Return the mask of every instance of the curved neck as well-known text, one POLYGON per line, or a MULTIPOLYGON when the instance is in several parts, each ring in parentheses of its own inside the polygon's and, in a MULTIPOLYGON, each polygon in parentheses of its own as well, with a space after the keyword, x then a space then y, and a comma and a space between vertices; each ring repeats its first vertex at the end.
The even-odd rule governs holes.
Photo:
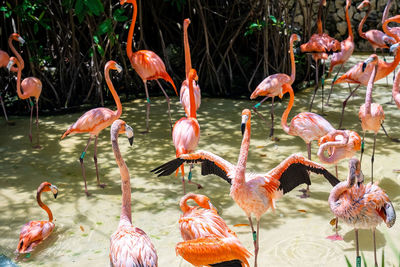
POLYGON ((185 61, 185 65, 186 79, 188 79, 188 77, 190 69, 192 69, 191 59, 190 50, 188 39, 187 29, 189 25, 188 23, 184 23, 184 43, 185 61))
POLYGON ((292 85, 295 80, 296 72, 296 70, 294 56, 293 47, 293 43, 294 41, 291 37, 290 42, 290 52, 291 68, 291 75, 290 77, 291 83, 292 85))
POLYGON ((392 0, 388 0, 387 4, 384 10, 382 17, 382 26, 387 19, 389 12, 390 9, 392 4, 392 0))
POLYGON ((22 72, 22 69, 24 69, 24 59, 23 61, 22 57, 17 51, 13 45, 12 40, 13 42, 13 39, 11 35, 8 40, 8 43, 10 48, 13 53, 17 58, 20 63, 19 69, 20 67, 22 72))
POLYGON ((322 19, 323 4, 324 0, 320 0, 320 2, 319 6, 317 22, 318 34, 323 34, 322 19))
POLYGON ((195 195, 193 193, 189 193, 187 194, 183 197, 181 198, 180 203, 180 207, 183 213, 185 213, 191 210, 191 208, 187 203, 188 200, 193 199, 197 204, 196 198, 195 200, 195 195))
POLYGON ((346 6, 346 9, 345 14, 348 30, 348 39, 349 37, 352 42, 354 38, 351 24, 349 16, 349 11, 348 11, 351 4, 351 0, 350 2, 349 0, 346 6))
POLYGON ((105 79, 109 89, 111 92, 116 104, 117 108, 116 115, 118 119, 121 116, 122 112, 122 105, 119 97, 117 93, 114 88, 113 84, 112 83, 109 75, 110 69, 108 66, 105 70, 105 79))
POLYGON ((396 75, 395 79, 393 83, 392 92, 393 99, 395 100, 396 104, 400 110, 400 69, 399 69, 396 74, 396 75))
POLYGON ((360 23, 358 28, 358 32, 360 36, 361 37, 365 39, 366 39, 365 31, 364 33, 362 30, 363 26, 365 22, 371 11, 371 5, 368 5, 368 9, 365 16, 364 17, 360 23))
POLYGON ((49 219, 50 222, 54 221, 53 220, 53 216, 51 211, 48 206, 44 204, 41 200, 41 194, 43 190, 44 186, 42 186, 38 189, 37 194, 37 201, 39 206, 47 212, 49 219))
POLYGON ((128 33, 127 46, 126 50, 127 52, 128 57, 131 58, 132 54, 133 54, 132 49, 133 35, 136 21, 137 15, 137 5, 136 1, 133 1, 133 13, 131 25, 128 33))
POLYGON ((349 171, 349 175, 348 176, 347 181, 344 181, 338 184, 332 189, 328 200, 331 205, 338 200, 341 194, 346 191, 350 189, 355 183, 356 178, 355 180, 354 170, 350 169, 349 171))
POLYGON ((245 131, 243 136, 241 145, 240 152, 236 168, 236 175, 235 179, 232 179, 232 184, 237 184, 237 183, 241 184, 245 182, 245 178, 246 166, 251 134, 251 118, 249 118, 246 123, 245 131))
POLYGON ((294 94, 293 90, 291 86, 285 86, 285 88, 289 94, 290 96, 289 102, 287 107, 282 116, 281 121, 281 125, 283 129, 286 133, 289 133, 289 127, 287 123, 287 119, 290 112, 293 106, 294 102, 294 94))
POLYGON ((376 75, 378 67, 378 64, 375 64, 371 74, 370 78, 368 82, 366 93, 365 104, 365 110, 366 114, 371 114, 371 109, 372 95, 372 91, 374 84, 374 82, 376 75))
POLYGON ((397 22, 399 18, 398 19, 398 14, 397 16, 387 19, 386 19, 382 25, 382 30, 383 28, 384 33, 393 38, 398 42, 400 41, 400 37, 392 32, 390 29, 391 28, 387 25, 391 22, 397 22))
POLYGON ((29 96, 24 95, 24 93, 22 93, 21 88, 21 75, 22 69, 20 64, 18 60, 17 59, 16 63, 18 71, 17 74, 17 94, 20 99, 25 99, 29 97, 29 96))
POLYGON ((189 86, 188 84, 189 88, 190 104, 190 111, 189 118, 195 118, 196 120, 196 106, 194 93, 193 84, 193 80, 190 76, 188 80, 189 86))
POLYGON ((343 159, 344 153, 345 155, 345 150, 341 148, 345 145, 343 141, 332 141, 334 142, 329 142, 322 144, 319 148, 318 153, 318 157, 322 163, 327 164, 334 164, 343 159), (325 151, 331 148, 335 148, 332 154, 328 156, 326 156, 325 151))
POLYGON ((111 132, 111 137, 112 147, 116 161, 119 167, 120 171, 121 179, 122 201, 121 213, 120 218, 120 222, 124 221, 128 221, 132 224, 131 213, 131 193, 130 178, 128 168, 121 155, 118 143, 118 137, 119 127, 112 127, 111 132))

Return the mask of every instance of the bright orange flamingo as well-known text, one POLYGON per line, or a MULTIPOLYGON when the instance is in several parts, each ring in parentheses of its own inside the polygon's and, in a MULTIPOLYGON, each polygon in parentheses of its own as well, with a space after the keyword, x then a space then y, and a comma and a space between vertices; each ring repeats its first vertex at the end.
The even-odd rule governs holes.
POLYGON ((376 228, 383 220, 389 228, 394 225, 396 218, 395 210, 386 193, 375 183, 363 184, 364 178, 361 169, 361 165, 359 160, 353 157, 349 162, 349 174, 347 180, 336 185, 332 190, 328 199, 331 211, 333 212, 335 216, 342 220, 347 224, 354 227, 357 256, 357 261, 362 262, 359 254, 358 233, 358 229, 372 229, 373 234, 375 267, 377 265, 376 254, 375 231, 376 228))
POLYGON ((339 184, 339 180, 331 174, 321 165, 309 160, 298 154, 294 154, 290 156, 273 169, 266 173, 259 174, 255 173, 246 173, 246 166, 251 134, 251 114, 250 110, 246 109, 242 111, 242 123, 241 127, 243 135, 237 166, 232 164, 218 156, 206 151, 200 151, 190 154, 185 154, 152 170, 160 176, 170 175, 184 163, 202 163, 202 175, 213 174, 217 175, 231 183, 230 195, 235 202, 241 207, 248 217, 253 235, 255 254, 255 266, 257 266, 257 258, 259 247, 259 225, 261 217, 270 208, 274 210, 276 200, 302 183, 311 184, 309 175, 309 171, 323 175, 333 185, 339 184), (251 217, 253 214, 256 218, 257 222, 257 231, 255 231, 253 225, 251 217))
MULTIPOLYGON (((315 78, 316 82, 313 96, 309 107, 309 111, 311 111, 313 102, 317 91, 319 86, 318 76, 319 64, 319 60, 323 60, 323 75, 325 72, 325 60, 328 59, 328 52, 340 51, 341 47, 340 43, 335 39, 331 37, 327 34, 323 33, 322 20, 322 12, 323 6, 326 6, 326 0, 320 0, 318 13, 317 26, 317 34, 313 34, 310 39, 307 43, 301 45, 300 48, 303 53, 312 53, 312 57, 316 64, 316 74, 315 78)), ((324 78, 322 78, 322 113, 323 111, 323 96, 324 82, 324 78)))
POLYGON ((251 255, 241 243, 234 232, 230 230, 224 220, 218 215, 217 211, 211 203, 208 197, 198 194, 188 193, 180 200, 180 207, 183 213, 179 220, 179 225, 182 237, 184 241, 177 244, 176 249, 176 253, 180 255, 186 260, 195 266, 212 265, 217 264, 219 266, 228 262, 233 266, 249 266, 247 259, 251 255), (191 199, 194 200, 200 207, 195 206, 191 207, 186 202, 191 199))
MULTIPOLYGON (((25 42, 25 41, 18 33, 14 33, 9 36, 8 43, 10 48, 16 57, 22 59, 20 55, 13 46, 12 41, 18 41, 22 46, 25 42)), ((7 66, 9 62, 10 58, 7 52, 0 50, 0 68, 7 67, 7 66)), ((0 95, 0 101, 7 123, 10 123, 8 119, 8 118, 3 100, 1 94, 0 95)), ((10 70, 13 72, 17 72, 18 70, 16 67, 12 66, 10 70)))
POLYGON ((97 186, 104 188, 106 184, 101 184, 99 179, 99 175, 97 163, 97 144, 98 136, 101 131, 109 126, 122 115, 122 106, 118 95, 110 79, 109 72, 111 70, 116 70, 121 73, 122 69, 123 68, 114 61, 111 60, 106 63, 104 71, 105 75, 105 79, 107 84, 116 103, 117 109, 115 112, 107 108, 96 108, 88 111, 81 116, 75 123, 71 125, 63 135, 61 139, 65 138, 67 135, 77 133, 89 133, 90 135, 89 139, 86 146, 79 159, 82 170, 83 180, 84 178, 85 192, 88 197, 90 195, 87 189, 86 176, 85 174, 84 159, 88 147, 93 137, 95 137, 94 152, 94 161, 96 170, 97 182, 97 186))
POLYGON ((18 253, 27 253, 31 252, 34 248, 49 236, 52 232, 55 226, 53 222, 53 215, 51 211, 41 200, 41 193, 51 191, 56 199, 58 192, 58 188, 54 185, 48 182, 44 182, 40 184, 37 190, 37 201, 39 206, 47 212, 49 220, 41 221, 31 221, 24 225, 21 230, 20 235, 19 242, 16 251, 18 253))
POLYGON ((343 66, 351 56, 354 50, 354 38, 351 24, 349 16, 349 8, 351 5, 351 0, 346 0, 346 4, 345 15, 347 24, 348 32, 348 37, 340 43, 341 47, 340 52, 334 53, 331 57, 331 61, 328 76, 329 77, 332 72, 333 68, 337 65, 340 65, 340 67, 333 79, 333 81, 331 85, 331 87, 327 100, 326 105, 330 105, 329 104, 330 97, 333 89, 333 83, 337 78, 339 73, 343 67, 343 66))
POLYGON ((21 84, 21 72, 24 67, 24 63, 21 57, 22 63, 16 57, 11 57, 9 63, 6 67, 10 70, 13 65, 16 64, 18 69, 17 78, 17 94, 20 99, 28 99, 31 104, 30 122, 29 137, 31 144, 32 142, 32 128, 33 104, 30 100, 30 97, 34 97, 36 104, 36 117, 37 139, 37 145, 33 148, 40 148, 40 142, 39 137, 40 135, 39 130, 38 109, 38 105, 39 99, 42 89, 42 82, 38 78, 34 77, 28 77, 24 79, 21 84), (22 86, 22 91, 20 90, 22 86))
POLYGON ((290 38, 290 51, 291 71, 291 75, 289 76, 286 74, 280 73, 271 75, 264 79, 256 88, 251 95, 249 99, 254 99, 260 96, 265 96, 265 98, 254 106, 253 109, 258 115, 257 109, 268 97, 272 97, 271 116, 271 124, 270 137, 272 137, 274 133, 274 107, 273 109, 274 101, 274 97, 282 94, 282 88, 283 84, 287 84, 292 85, 295 80, 295 76, 296 72, 294 56, 293 49, 293 45, 294 41, 299 41, 300 37, 296 34, 292 34, 290 38))
MULTIPOLYGON (((191 69, 192 69, 191 60, 190 50, 188 38, 187 29, 191 21, 188 18, 184 20, 183 28, 184 34, 184 39, 185 61, 185 68, 186 78, 183 82, 181 86, 180 93, 180 101, 185 110, 186 115, 189 116, 190 110, 190 96, 188 82, 188 76, 191 69)), ((196 82, 197 81, 193 80, 193 87, 195 99, 196 108, 196 112, 199 107, 201 103, 201 93, 200 88, 196 82)))
POLYGON ((129 171, 126 164, 121 155, 118 143, 118 134, 126 134, 131 146, 132 144, 134 135, 133 133, 133 129, 123 121, 118 119, 113 122, 111 128, 111 138, 112 146, 116 161, 120 170, 121 179, 122 201, 120 220, 117 230, 111 235, 110 244, 110 266, 116 267, 131 266, 143 266, 156 267, 158 259, 156 251, 150 239, 142 229, 132 226, 131 209, 131 188, 129 171))
POLYGON ((171 129, 172 127, 172 122, 170 108, 170 100, 167 94, 160 83, 159 83, 158 79, 163 79, 168 82, 172 84, 177 96, 178 94, 175 85, 173 81, 167 72, 164 64, 160 57, 153 52, 148 50, 140 50, 134 53, 132 52, 132 48, 133 36, 137 14, 137 4, 136 0, 120 0, 120 4, 122 5, 126 3, 129 3, 133 5, 133 13, 132 22, 129 30, 126 49, 128 57, 133 67, 138 74, 142 80, 144 84, 147 102, 146 121, 146 131, 144 132, 149 132, 149 122, 150 104, 150 100, 147 85, 147 80, 156 80, 166 98, 168 105, 168 110, 171 129))
MULTIPOLYGON (((390 9, 393 2, 391 1, 393 0, 388 0, 387 4, 384 11, 382 18, 382 25, 384 24, 387 19, 389 12, 390 9)), ((387 27, 387 30, 393 34, 400 36, 400 27, 387 27)))
MULTIPOLYGON (((198 80, 196 70, 192 69, 189 72, 188 79, 190 99, 190 112, 188 117, 183 117, 175 123, 172 133, 173 142, 176 150, 176 157, 178 157, 182 154, 192 153, 196 148, 198 144, 200 136, 200 126, 197 120, 196 114, 195 95, 194 97, 193 81, 198 80)), ((181 167, 182 181, 183 190, 184 194, 186 193, 185 186, 184 170, 184 166, 182 163, 181 167)), ((188 182, 197 185, 198 189, 203 187, 199 184, 192 182, 192 175, 191 171, 192 167, 191 163, 188 178, 188 182)))

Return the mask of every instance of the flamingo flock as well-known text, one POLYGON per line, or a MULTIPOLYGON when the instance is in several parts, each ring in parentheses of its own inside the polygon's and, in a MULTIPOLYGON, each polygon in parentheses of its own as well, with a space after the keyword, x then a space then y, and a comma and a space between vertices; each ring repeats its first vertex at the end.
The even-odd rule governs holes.
MULTIPOLYGON (((374 252, 374 262, 377 267, 375 228, 383 222, 390 228, 395 224, 396 217, 395 208, 388 196, 374 179, 374 159, 377 135, 381 127, 387 133, 383 125, 385 116, 381 105, 372 101, 373 83, 391 74, 400 62, 400 55, 397 51, 400 41, 400 28, 387 26, 392 22, 400 23, 400 15, 387 18, 392 2, 388 0, 383 19, 382 31, 375 29, 363 32, 363 26, 372 8, 369 1, 365 0, 358 6, 359 10, 369 8, 358 27, 358 34, 369 41, 374 51, 378 48, 388 49, 396 54, 393 61, 389 63, 373 54, 337 78, 344 65, 352 55, 355 47, 352 27, 349 17, 350 0, 346 0, 345 13, 349 36, 341 42, 324 33, 322 22, 323 9, 327 0, 319 0, 317 33, 311 36, 310 40, 300 46, 302 52, 311 54, 316 66, 316 83, 309 107, 310 112, 319 86, 319 65, 321 59, 323 65, 322 92, 324 87, 325 63, 331 56, 328 78, 335 66, 341 65, 332 81, 331 93, 334 85, 341 83, 357 84, 342 104, 342 112, 338 129, 320 114, 309 112, 302 112, 293 117, 288 125, 288 116, 295 103, 295 94, 292 87, 295 83, 296 73, 294 42, 300 42, 300 35, 290 34, 289 50, 291 66, 291 74, 278 73, 266 77, 251 94, 250 99, 255 99, 260 96, 265 97, 251 108, 258 115, 257 108, 270 97, 272 101, 270 137, 274 136, 274 115, 273 100, 275 96, 282 98, 289 93, 289 101, 281 116, 281 128, 288 135, 301 137, 307 145, 307 158, 297 152, 288 156, 273 169, 260 173, 250 172, 246 168, 250 150, 252 111, 246 108, 242 110, 240 127, 242 138, 237 163, 233 164, 214 153, 199 149, 200 125, 196 117, 202 101, 198 73, 192 65, 188 34, 188 28, 191 22, 189 18, 183 21, 183 32, 185 67, 185 75, 180 90, 180 101, 185 115, 173 125, 169 97, 158 79, 162 79, 171 84, 178 96, 173 79, 169 75, 161 58, 149 50, 132 51, 135 26, 138 9, 136 0, 121 0, 119 5, 132 4, 133 13, 126 44, 126 52, 134 70, 143 81, 147 101, 146 112, 146 130, 142 133, 150 133, 150 102, 147 81, 156 80, 167 100, 169 121, 172 132, 172 143, 175 148, 175 157, 150 171, 159 177, 181 172, 183 195, 178 203, 182 213, 178 219, 179 229, 183 241, 178 242, 175 247, 176 254, 194 266, 250 266, 250 258, 254 257, 254 267, 268 265, 267 259, 259 259, 259 251, 268 247, 267 241, 261 244, 260 238, 261 218, 268 216, 267 210, 278 210, 278 200, 285 201, 284 195, 305 184, 301 198, 313 197, 309 189, 313 173, 323 176, 328 185, 324 189, 330 193, 326 202, 336 219, 336 234, 327 238, 334 240, 343 240, 337 231, 338 220, 354 228, 357 266, 361 260, 358 241, 359 229, 371 229, 373 234, 374 252), (254 246, 252 254, 218 212, 207 195, 187 192, 184 166, 189 165, 188 183, 206 191, 201 185, 192 181, 192 169, 197 164, 201 166, 201 175, 213 175, 221 178, 229 184, 224 191, 243 211, 239 216, 245 215, 249 222, 250 238, 254 246), (358 113, 363 133, 362 137, 353 129, 342 129, 345 108, 350 98, 362 84, 367 86, 365 100, 358 113), (371 183, 365 182, 361 164, 365 146, 364 136, 368 130, 374 133, 371 162, 371 183), (341 181, 338 176, 337 164, 346 158, 349 162, 349 173, 346 180, 341 181), (322 163, 312 161, 312 141, 318 141, 319 148, 315 158, 322 163), (332 174, 324 165, 336 165, 336 175, 332 174), (190 206, 188 201, 193 201, 198 205, 190 206)), ((65 131, 61 138, 77 133, 89 133, 89 139, 79 158, 84 184, 84 191, 87 197, 92 195, 88 192, 84 160, 89 144, 94 139, 94 160, 98 187, 105 188, 105 184, 100 183, 100 175, 97 160, 98 138, 102 131, 110 126, 111 146, 121 177, 121 210, 117 229, 110 237, 109 266, 158 266, 157 250, 151 239, 152 235, 133 225, 131 177, 127 163, 123 160, 118 141, 119 134, 125 134, 132 146, 134 138, 133 128, 120 118, 123 114, 122 104, 110 77, 111 69, 121 73, 122 67, 113 60, 109 60, 104 67, 105 80, 116 104, 116 110, 100 107, 87 111, 65 131)), ((0 66, 17 73, 16 92, 20 99, 35 98, 36 110, 37 144, 33 148, 40 148, 38 111, 42 85, 41 81, 35 77, 21 78, 25 62, 13 45, 13 40, 22 44, 26 41, 15 32, 9 38, 9 46, 14 55, 10 57, 6 52, 0 50, 0 66)), ((22 227, 16 253, 21 254, 30 253, 53 232, 55 225, 52 212, 41 200, 41 192, 52 192, 56 199, 59 188, 48 182, 42 182, 37 190, 37 203, 47 212, 49 219, 44 221, 30 221, 22 227)), ((392 97, 400 110, 400 69, 393 83, 392 97)), ((32 144, 32 120, 34 105, 31 105, 29 138, 32 144)), ((1 100, 6 120, 8 119, 2 99, 1 100)))

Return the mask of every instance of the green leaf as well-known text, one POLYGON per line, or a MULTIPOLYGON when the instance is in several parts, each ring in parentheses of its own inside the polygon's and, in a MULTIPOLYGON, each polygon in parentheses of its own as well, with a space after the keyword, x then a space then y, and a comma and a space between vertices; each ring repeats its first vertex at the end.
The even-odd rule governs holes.
POLYGON ((93 38, 94 41, 97 45, 99 43, 99 39, 97 35, 94 35, 93 38))
POLYGON ((104 7, 100 0, 84 0, 85 4, 89 9, 91 12, 97 16, 104 12, 104 7))
POLYGON ((112 29, 112 23, 111 19, 107 19, 101 23, 98 27, 97 33, 98 35, 102 35, 106 33, 111 31, 112 29))
POLYGON ((269 17, 272 21, 273 23, 277 23, 277 20, 275 16, 271 15, 269 17))
POLYGON ((77 0, 75 4, 75 13, 77 16, 80 23, 82 22, 85 15, 84 11, 83 13, 84 4, 84 0, 77 0))
POLYGON ((6 12, 8 10, 7 7, 3 6, 1 6, 0 9, 0 11, 6 12))
POLYGON ((105 51, 104 50, 101 45, 97 45, 97 49, 100 55, 103 56, 104 56, 105 51))
POLYGON ((346 264, 347 262, 347 267, 352 267, 352 265, 347 257, 348 256, 345 256, 346 264))

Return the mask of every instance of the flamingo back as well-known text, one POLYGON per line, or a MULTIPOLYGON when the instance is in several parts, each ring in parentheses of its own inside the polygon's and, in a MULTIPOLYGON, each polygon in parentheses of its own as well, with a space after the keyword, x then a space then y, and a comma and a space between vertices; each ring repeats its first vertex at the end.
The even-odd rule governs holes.
POLYGON ((301 45, 300 48, 303 53, 311 52, 318 53, 331 52, 340 51, 341 47, 340 42, 335 39, 331 37, 328 34, 325 33, 321 34, 313 34, 310 39, 307 43, 301 45))
POLYGON ((172 135, 173 141, 176 151, 176 156, 178 157, 182 154, 192 153, 196 148, 198 144, 200 136, 200 128, 199 124, 196 119, 183 117, 178 121, 174 124, 172 135))
POLYGON ((274 97, 279 95, 282 94, 282 85, 285 84, 292 84, 292 82, 290 78, 291 77, 285 74, 279 73, 278 74, 274 74, 269 76, 262 81, 256 88, 253 92, 250 97, 250 99, 254 99, 258 97, 259 96, 265 96, 274 97))
POLYGON ((317 140, 331 131, 335 128, 325 119, 321 116, 317 114, 308 112, 302 112, 295 116, 291 121, 290 125, 289 134, 301 137, 307 144, 314 140, 317 140))
MULTIPOLYGON (((190 96, 189 92, 188 79, 185 79, 182 84, 180 91, 180 102, 184 108, 185 110, 186 116, 189 116, 190 112, 190 96)), ((196 108, 196 112, 199 107, 200 107, 201 101, 201 93, 199 85, 197 84, 195 80, 193 80, 193 89, 195 100, 196 108)))
POLYGON ((387 42, 390 43, 394 44, 395 42, 395 40, 391 37, 387 36, 386 34, 379 30, 370 30, 365 33, 365 36, 368 41, 369 41, 374 49, 379 48, 390 48, 387 46, 387 42))
POLYGON ((331 61, 330 66, 329 73, 331 72, 334 66, 345 63, 351 56, 354 50, 355 45, 350 36, 348 38, 341 42, 341 48, 340 52, 334 53, 331 57, 331 61))
POLYGON ((117 231, 113 233, 111 237, 110 252, 110 265, 114 267, 122 267, 127 266, 140 267, 145 266, 154 267, 158 266, 158 259, 157 254, 155 248, 150 239, 143 230, 140 229, 131 225, 123 224, 118 227, 117 231))
POLYGON ((4 52, 6 51, 0 50, 0 68, 4 68, 8 65, 9 61, 9 57, 8 53, 4 52))
POLYGON ((20 234, 18 246, 16 251, 19 253, 28 253, 32 251, 35 247, 49 236, 52 232, 55 226, 53 222, 47 221, 30 221, 22 227, 20 234))
POLYGON ((359 119, 361 120, 361 124, 363 131, 372 131, 375 133, 377 133, 381 127, 381 125, 383 122, 385 117, 383 109, 381 105, 377 103, 372 103, 371 106, 371 114, 367 114, 365 110, 365 104, 362 105, 359 110, 359 119))
POLYGON ((23 95, 27 95, 29 97, 35 97, 38 102, 42 89, 42 83, 38 78, 34 77, 27 77, 22 81, 21 86, 23 91, 23 95))

